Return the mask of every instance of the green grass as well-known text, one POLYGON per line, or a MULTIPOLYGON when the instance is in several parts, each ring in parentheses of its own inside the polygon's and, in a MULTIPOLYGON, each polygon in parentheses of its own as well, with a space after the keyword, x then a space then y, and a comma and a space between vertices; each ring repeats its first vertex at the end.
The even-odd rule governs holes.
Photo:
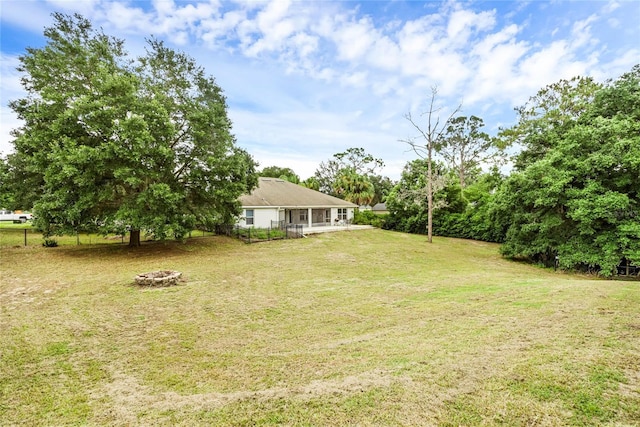
POLYGON ((559 273, 501 259, 495 244, 436 237, 430 246, 425 237, 377 230, 362 230, 317 235, 306 239, 280 240, 252 246, 224 237, 205 237, 181 242, 148 242, 134 250, 122 245, 83 244, 44 249, 39 243, 25 247, 3 241, 0 250, 0 424, 49 425, 393 425, 519 425, 637 425, 640 418, 640 284, 636 281, 610 281, 559 273), (172 288, 142 288, 131 285, 136 274, 161 269, 181 270, 186 281, 172 288))
MULTIPOLYGON (((27 246, 42 245, 45 240, 40 232, 33 228, 30 223, 22 224, 16 224, 5 222, 0 222, 0 246, 27 246)), ((86 233, 79 233, 78 235, 52 236, 49 239, 57 242, 59 246, 78 245, 126 244, 128 244, 128 235, 124 236, 116 235, 105 235, 86 233)), ((197 230, 193 230, 190 237, 211 237, 214 233, 197 230)), ((153 241, 153 235, 142 233, 141 237, 141 241, 153 241)))

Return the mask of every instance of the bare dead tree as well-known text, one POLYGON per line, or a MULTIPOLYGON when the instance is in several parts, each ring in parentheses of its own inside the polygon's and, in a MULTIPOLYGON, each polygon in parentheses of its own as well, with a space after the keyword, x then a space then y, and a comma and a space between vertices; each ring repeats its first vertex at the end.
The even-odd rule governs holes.
POLYGON ((460 112, 462 105, 458 105, 456 109, 451 113, 445 121, 441 123, 439 112, 442 108, 440 107, 436 108, 435 103, 437 96, 437 87, 431 87, 431 95, 428 110, 420 114, 420 117, 426 117, 426 130, 414 120, 410 111, 404 116, 418 132, 418 136, 410 137, 400 141, 408 144, 415 153, 421 158, 427 160, 427 194, 428 224, 427 228, 428 242, 432 244, 433 224, 433 196, 434 190, 433 186, 434 182, 432 166, 432 162, 434 155, 434 151, 438 152, 444 142, 443 137, 446 132, 453 117, 460 112))

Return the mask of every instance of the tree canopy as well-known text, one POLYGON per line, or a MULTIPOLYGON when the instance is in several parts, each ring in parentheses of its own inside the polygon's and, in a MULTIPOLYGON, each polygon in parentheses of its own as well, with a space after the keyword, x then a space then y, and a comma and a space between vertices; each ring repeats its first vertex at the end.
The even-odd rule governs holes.
POLYGON ((515 169, 520 170, 543 157, 548 150, 554 147, 555 143, 560 139, 566 130, 571 127, 592 102, 594 94, 603 86, 589 77, 581 77, 577 76, 569 80, 564 79, 540 89, 537 94, 533 96, 522 106, 515 109, 518 115, 518 123, 512 127, 502 130, 499 135, 503 145, 518 145, 523 148, 514 157, 515 169))
POLYGON ((432 206, 434 210, 444 208, 448 203, 444 190, 450 180, 445 167, 443 163, 434 163, 431 167, 431 187, 427 186, 429 177, 427 159, 416 159, 406 164, 402 173, 401 178, 388 195, 386 201, 386 206, 390 214, 387 227, 402 231, 421 234, 428 231, 429 216, 428 193, 430 189, 433 193, 432 206))
POLYGON ((17 198, 25 206, 33 206, 37 216, 37 224, 47 234, 60 234, 97 227, 101 230, 127 227, 132 231, 130 244, 138 246, 140 229, 149 232, 161 239, 171 234, 180 237, 197 225, 209 226, 230 221, 239 211, 238 197, 256 186, 255 163, 248 153, 236 146, 222 89, 189 57, 166 47, 161 41, 149 40, 146 55, 131 61, 121 41, 94 29, 88 20, 79 15, 69 16, 55 13, 53 26, 45 29, 46 45, 41 48, 31 48, 20 58, 23 86, 28 96, 11 102, 10 106, 25 123, 14 132, 15 151, 8 159, 17 198))
MULTIPOLYGON (((554 118, 562 115, 561 107, 556 104, 545 105, 547 113, 535 121, 544 120, 549 126, 536 126, 537 133, 529 138, 547 143, 532 146, 535 155, 527 155, 527 148, 519 159, 528 159, 522 170, 509 176, 496 199, 497 220, 506 229, 506 239, 501 251, 506 255, 545 260, 557 256, 561 266, 568 268, 590 268, 609 276, 623 258, 640 263, 640 65, 631 71, 591 93, 592 101, 589 105, 582 105, 570 121, 556 122, 552 125, 554 118)), ((572 99, 582 99, 583 95, 579 86, 565 95, 572 99)))
POLYGON ((300 181, 300 185, 306 188, 312 189, 316 191, 320 191, 320 185, 317 179, 313 176, 312 176, 301 182, 300 181))
POLYGON ((258 174, 259 176, 264 177, 269 177, 282 179, 295 184, 300 184, 300 178, 291 168, 285 167, 273 166, 269 166, 262 169, 258 174))
POLYGON ((484 123, 482 118, 473 115, 471 116, 460 116, 452 118, 448 123, 446 131, 442 136, 442 141, 437 151, 457 174, 461 188, 465 188, 470 180, 481 171, 482 164, 493 164, 498 163, 502 160, 503 154, 499 147, 499 140, 491 137, 482 130, 484 123))
POLYGON ((376 171, 384 166, 384 162, 370 154, 360 147, 352 147, 343 152, 334 154, 332 159, 325 162, 321 162, 314 175, 316 181, 321 192, 339 197, 341 196, 337 189, 336 183, 341 176, 350 171, 359 175, 367 177, 376 173, 376 171))
POLYGON ((7 160, 3 157, 0 157, 0 209, 8 209, 12 210, 16 209, 16 205, 11 182, 11 174, 7 160))
POLYGON ((334 191, 348 201, 356 204, 360 206, 365 205, 369 205, 375 197, 375 189, 373 184, 368 180, 366 176, 359 174, 352 168, 345 168, 341 173, 334 184, 334 191))

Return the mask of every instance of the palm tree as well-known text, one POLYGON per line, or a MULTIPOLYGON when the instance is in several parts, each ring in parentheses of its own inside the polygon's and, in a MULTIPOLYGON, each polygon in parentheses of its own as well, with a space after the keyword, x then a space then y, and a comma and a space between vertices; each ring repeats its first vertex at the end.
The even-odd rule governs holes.
POLYGON ((358 174, 353 168, 346 168, 339 175, 334 185, 334 191, 348 201, 354 203, 360 206, 370 204, 375 196, 375 187, 366 176, 358 174))
POLYGON ((304 187, 318 191, 320 190, 320 184, 318 180, 314 177, 313 176, 301 182, 298 184, 304 187))

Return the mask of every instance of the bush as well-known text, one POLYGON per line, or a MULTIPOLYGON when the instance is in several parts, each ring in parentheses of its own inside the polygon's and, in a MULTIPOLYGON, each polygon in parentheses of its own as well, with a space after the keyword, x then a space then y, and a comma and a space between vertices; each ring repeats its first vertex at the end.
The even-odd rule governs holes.
POLYGON ((50 238, 44 238, 44 240, 42 244, 45 247, 57 247, 58 245, 58 244, 57 240, 50 238))
POLYGON ((383 228, 386 219, 389 214, 377 214, 369 210, 364 211, 356 210, 354 217, 353 223, 361 225, 371 225, 378 228, 383 228))

